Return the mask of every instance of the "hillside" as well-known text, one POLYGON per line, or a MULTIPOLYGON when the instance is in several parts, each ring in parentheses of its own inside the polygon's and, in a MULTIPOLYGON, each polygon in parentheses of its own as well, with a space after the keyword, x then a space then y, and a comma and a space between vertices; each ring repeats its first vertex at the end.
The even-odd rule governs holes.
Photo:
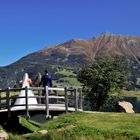
MULTIPOLYGON (((119 57, 124 59, 128 59, 133 61, 133 66, 132 64, 131 70, 133 77, 131 77, 131 78, 134 82, 136 78, 139 78, 140 74, 139 67, 140 69, 139 63, 140 65, 140 36, 127 36, 117 35, 109 33, 103 33, 100 35, 87 40, 83 39, 73 39, 66 42, 62 43, 52 46, 50 46, 41 50, 34 52, 25 56, 16 62, 10 65, 4 67, 0 67, 0 88, 5 88, 9 86, 11 87, 17 82, 22 79, 22 77, 23 73, 28 72, 32 79, 36 77, 38 72, 44 73, 43 72, 43 70, 47 67, 52 74, 54 75, 54 73, 60 70, 66 69, 74 71, 77 71, 79 66, 100 56, 104 56, 119 57)), ((58 76, 53 77, 57 79, 60 75, 58 76)))

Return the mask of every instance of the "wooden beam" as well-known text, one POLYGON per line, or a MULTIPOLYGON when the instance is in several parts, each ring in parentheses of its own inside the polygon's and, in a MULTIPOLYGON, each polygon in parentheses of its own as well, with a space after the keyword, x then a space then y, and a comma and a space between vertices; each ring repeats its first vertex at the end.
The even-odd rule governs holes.
POLYGON ((82 88, 79 88, 79 103, 80 101, 79 107, 82 111, 83 109, 83 99, 82 88))
POLYGON ((79 110, 78 109, 78 104, 77 91, 77 87, 74 91, 75 97, 75 111, 79 110))
POLYGON ((65 93, 65 111, 67 114, 68 110, 68 97, 67 93, 67 89, 66 86, 64 91, 65 93))
POLYGON ((26 85, 25 90, 25 97, 26 109, 26 114, 27 118, 30 118, 29 111, 29 109, 28 104, 29 106, 28 101, 28 87, 26 85))
POLYGON ((52 87, 48 87, 48 90, 60 91, 64 91, 66 89, 62 88, 57 87, 59 88, 56 87, 54 88, 52 87))
POLYGON ((10 95, 10 91, 8 87, 6 90, 6 96, 7 100, 6 98, 7 106, 8 114, 8 118, 12 117, 11 116, 11 108, 10 95))
POLYGON ((48 90, 48 86, 46 86, 45 89, 46 93, 45 91, 45 99, 46 111, 46 119, 49 119, 49 105, 48 92, 49 94, 48 90))

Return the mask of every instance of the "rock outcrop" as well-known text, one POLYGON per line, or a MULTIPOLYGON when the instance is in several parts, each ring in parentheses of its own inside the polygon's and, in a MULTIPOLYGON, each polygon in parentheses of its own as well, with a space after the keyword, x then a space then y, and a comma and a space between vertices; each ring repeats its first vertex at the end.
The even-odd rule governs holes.
POLYGON ((1 130, 0 131, 0 140, 8 140, 9 138, 9 136, 5 131, 1 130))
POLYGON ((122 112, 130 113, 134 113, 133 106, 130 102, 123 101, 119 101, 117 105, 116 106, 117 111, 122 112))
POLYGON ((46 130, 41 130, 33 132, 36 133, 44 135, 48 134, 48 131, 46 130))

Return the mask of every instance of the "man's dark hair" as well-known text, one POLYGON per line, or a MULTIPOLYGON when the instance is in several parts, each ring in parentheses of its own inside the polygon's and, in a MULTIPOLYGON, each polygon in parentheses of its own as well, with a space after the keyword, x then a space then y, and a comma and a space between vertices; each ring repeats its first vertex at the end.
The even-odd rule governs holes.
POLYGON ((48 71, 49 70, 45 69, 45 73, 48 73, 48 71))

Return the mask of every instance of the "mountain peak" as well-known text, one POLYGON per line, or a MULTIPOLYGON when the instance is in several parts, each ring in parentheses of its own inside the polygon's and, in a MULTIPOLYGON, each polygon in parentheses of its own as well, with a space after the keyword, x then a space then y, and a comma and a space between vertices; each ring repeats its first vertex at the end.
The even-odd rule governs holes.
POLYGON ((99 35, 102 36, 121 36, 119 35, 108 32, 103 32, 99 35))
POLYGON ((106 55, 111 55, 111 56, 115 55, 119 55, 123 56, 126 55, 135 57, 140 55, 140 36, 123 36, 115 34, 113 34, 109 32, 104 32, 100 34, 100 36, 89 39, 79 39, 75 38, 70 40, 63 43, 58 44, 53 46, 49 46, 48 48, 43 49, 40 51, 42 54, 49 55, 58 53, 64 55, 78 55, 83 54, 87 56, 95 57, 96 56, 105 54, 106 55))

